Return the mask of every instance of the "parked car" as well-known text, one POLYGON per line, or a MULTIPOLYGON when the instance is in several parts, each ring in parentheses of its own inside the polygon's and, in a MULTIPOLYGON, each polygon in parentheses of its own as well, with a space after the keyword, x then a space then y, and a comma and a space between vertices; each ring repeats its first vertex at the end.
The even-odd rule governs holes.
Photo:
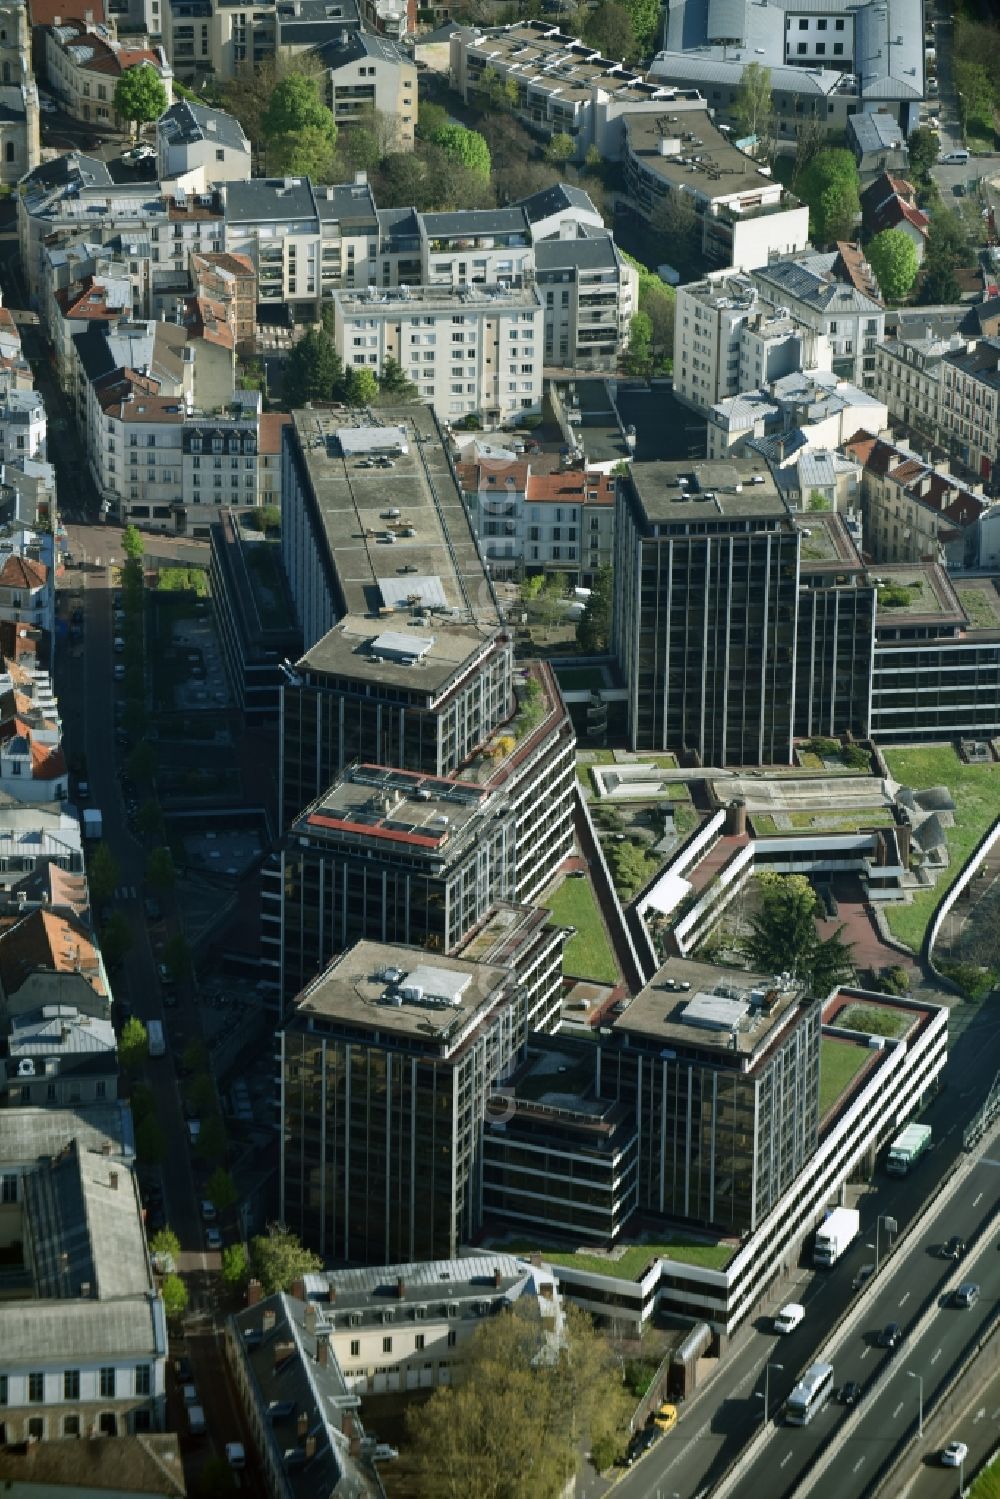
POLYGON ((123 153, 122 160, 129 163, 140 163, 147 160, 155 159, 156 155, 155 148, 147 144, 140 144, 123 153))
POLYGON ((246 1455, 244 1445, 239 1442, 228 1442, 226 1446, 226 1459, 230 1467, 235 1470, 243 1470, 246 1466, 246 1455))
POLYGON ((44 94, 39 89, 38 93, 39 101, 39 108, 42 113, 51 114, 58 113, 59 107, 54 99, 44 94))
POLYGON ((663 1403, 652 1417, 653 1424, 661 1431, 666 1432, 672 1430, 677 1423, 678 1415, 676 1406, 671 1403, 663 1403))
POLYGON ((206 1248, 210 1251, 218 1251, 222 1249, 222 1238, 221 1231, 216 1227, 207 1227, 205 1237, 206 1248))
POLYGON ((627 1448, 625 1460, 626 1466, 630 1466, 640 1458, 653 1446, 660 1435, 659 1429, 654 1424, 645 1427, 633 1436, 627 1448))

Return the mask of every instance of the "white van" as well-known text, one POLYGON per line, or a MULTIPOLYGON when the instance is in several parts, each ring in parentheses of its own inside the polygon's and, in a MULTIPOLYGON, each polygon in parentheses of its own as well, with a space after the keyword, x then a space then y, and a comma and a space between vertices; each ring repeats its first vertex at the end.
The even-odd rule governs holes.
POLYGON ((967 149, 957 149, 940 155, 938 159, 940 164, 964 164, 968 162, 970 154, 967 149))
POLYGON ((805 1315, 805 1309, 801 1304, 791 1303, 783 1307, 774 1319, 774 1332, 781 1334, 787 1334, 796 1329, 803 1322, 805 1315))
POLYGON ((187 1407, 186 1413, 189 1432, 193 1436, 203 1436, 206 1432, 206 1422, 203 1407, 198 1404, 187 1407))

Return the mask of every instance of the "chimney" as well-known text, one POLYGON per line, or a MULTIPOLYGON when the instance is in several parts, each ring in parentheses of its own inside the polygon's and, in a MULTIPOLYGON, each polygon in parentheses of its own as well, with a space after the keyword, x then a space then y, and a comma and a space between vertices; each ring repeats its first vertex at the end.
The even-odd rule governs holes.
POLYGON ((306 1331, 315 1334, 317 1321, 317 1311, 314 1302, 307 1302, 304 1315, 304 1325, 306 1331))
POLYGON ((332 1304, 336 1302, 336 1289, 332 1284, 328 1284, 326 1291, 326 1299, 328 1303, 332 1304))
POLYGON ((405 1293, 405 1283, 402 1277, 398 1277, 396 1283, 396 1295, 399 1300, 403 1300, 405 1293))
POLYGON ((501 1287, 503 1278, 501 1270, 497 1267, 494 1272, 494 1286, 497 1290, 501 1287))
POLYGON ((310 1435, 306 1437, 305 1446, 305 1456, 307 1462, 315 1456, 317 1442, 315 1435, 310 1435))
POLYGON ((112 1150, 112 1142, 108 1139, 102 1140, 101 1150, 103 1155, 110 1157, 112 1150))
POLYGON ((297 1421, 297 1437, 299 1441, 303 1441, 308 1433, 309 1421, 307 1413, 303 1411, 298 1414, 297 1421))
POLYGON ((118 1190, 119 1182, 119 1175, 117 1171, 111 1171, 109 1177, 109 1185, 111 1190, 116 1191, 118 1190))
POLYGON ((248 1307, 256 1306, 262 1300, 262 1283, 257 1279, 252 1279, 248 1282, 246 1297, 248 1307))
POLYGON ((316 1361, 322 1367, 327 1367, 329 1362, 329 1334, 324 1330, 317 1335, 316 1361))
POLYGON ((747 814, 745 801, 741 799, 735 799, 727 805, 725 831, 728 836, 743 836, 746 832, 746 822, 747 814))
POLYGON ((305 1287, 303 1278, 299 1277, 292 1282, 290 1290, 293 1297, 298 1300, 305 1300, 305 1287))
POLYGON ((94 13, 92 9, 86 9, 84 12, 84 21, 88 28, 93 26, 94 20, 94 13))
POLYGON ((273 1331, 275 1325, 276 1317, 274 1308, 268 1308, 263 1312, 262 1327, 263 1334, 273 1331))
POLYGON ((354 186, 362 186, 367 185, 368 180, 367 171, 363 169, 358 169, 354 175, 354 186))

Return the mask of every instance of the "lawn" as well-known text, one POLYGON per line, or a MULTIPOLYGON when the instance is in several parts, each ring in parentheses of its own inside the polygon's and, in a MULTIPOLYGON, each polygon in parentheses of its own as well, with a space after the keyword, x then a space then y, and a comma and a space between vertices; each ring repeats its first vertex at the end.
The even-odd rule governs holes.
POLYGON ((616 984, 620 977, 613 953, 589 879, 569 877, 542 902, 558 924, 575 927, 575 934, 566 945, 563 962, 564 973, 608 984, 616 984))
POLYGON ((1000 608, 1000 598, 994 591, 992 596, 983 588, 979 587, 956 585, 956 590, 959 600, 969 617, 972 626, 987 629, 995 629, 1000 622, 995 604, 1000 608))
POLYGON ((805 829, 824 832, 852 832, 864 828, 890 825, 893 821, 891 810, 883 806, 857 809, 849 813, 816 811, 808 812, 791 812, 788 816, 791 826, 787 829, 779 826, 771 813, 752 813, 751 818, 755 831, 762 835, 787 834, 794 831, 805 829))
POLYGON ((539 1253, 549 1263, 612 1276, 623 1280, 636 1281, 655 1258, 662 1258, 712 1269, 723 1269, 735 1252, 735 1246, 728 1242, 699 1242, 679 1235, 672 1240, 631 1246, 615 1259, 588 1253, 584 1250, 574 1252, 563 1249, 548 1249, 536 1241, 524 1240, 503 1243, 499 1248, 513 1254, 539 1253))
POLYGON ((976 1479, 970 1490, 967 1490, 968 1499, 1000 1499, 1000 1460, 997 1460, 984 1469, 976 1479))
POLYGON ((566 691, 589 690, 597 690, 605 686, 604 672, 599 668, 576 667, 559 669, 556 673, 557 680, 561 688, 566 691))
POLYGON ((981 837, 1000 815, 1000 764, 969 765, 963 762, 952 747, 943 745, 912 748, 885 748, 884 756, 891 775, 902 784, 917 790, 941 784, 948 786, 956 805, 955 825, 946 831, 950 866, 933 887, 917 892, 909 905, 895 904, 886 907, 885 914, 892 935, 919 953, 927 925, 935 908, 968 859, 981 837))
POLYGON ((913 1014, 900 1010, 894 1010, 890 1007, 871 1006, 858 1003, 848 1005, 841 1009, 836 1016, 836 1025, 851 1030, 889 1037, 897 1037, 910 1028, 914 1023, 913 1014))
POLYGON ((821 1121, 844 1092, 872 1054, 865 1046, 822 1036, 820 1044, 820 1081, 819 1114, 821 1121))

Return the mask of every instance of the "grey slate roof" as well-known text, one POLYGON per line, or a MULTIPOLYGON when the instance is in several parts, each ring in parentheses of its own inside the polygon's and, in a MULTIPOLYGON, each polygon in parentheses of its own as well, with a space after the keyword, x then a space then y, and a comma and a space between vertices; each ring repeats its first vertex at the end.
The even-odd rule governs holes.
POLYGON ((292 178, 254 178, 245 182, 229 182, 224 185, 227 224, 246 222, 264 222, 283 223, 315 217, 316 211, 309 179, 304 177, 292 178))
POLYGON ((521 232, 528 236, 528 223, 523 207, 512 205, 501 209, 467 210, 448 212, 433 212, 422 214, 423 222, 429 239, 444 236, 468 234, 513 233, 521 232))
POLYGON ((59 1154, 74 1138, 82 1149, 102 1153, 106 1146, 110 1148, 112 1159, 130 1160, 135 1156, 131 1112, 126 1104, 117 1101, 76 1105, 73 1109, 51 1108, 8 1108, 0 1111, 0 1164, 24 1166, 59 1154))
POLYGON ((339 27, 334 33, 314 47, 314 51, 327 69, 334 71, 365 58, 395 66, 406 64, 412 65, 412 61, 392 39, 361 30, 355 30, 344 35, 339 27))
POLYGON ((160 1303, 151 1298, 129 1297, 105 1302, 89 1300, 20 1301, 0 1302, 0 1346, 5 1364, 37 1366, 64 1360, 69 1364, 111 1356, 145 1358, 166 1355, 166 1341, 160 1303))
POLYGON ((146 1252, 136 1186, 130 1169, 98 1152, 85 1150, 74 1140, 58 1157, 23 1177, 24 1213, 34 1270, 37 1297, 69 1299, 79 1297, 81 1285, 90 1284, 90 1295, 100 1300, 142 1297, 153 1289, 146 1252))
POLYGON ((235 150, 249 150, 249 144, 239 123, 232 115, 223 110, 208 108, 185 99, 175 102, 157 122, 157 130, 165 135, 172 145, 191 145, 207 140, 235 150))
POLYGON ((881 305, 848 283, 832 279, 833 267, 837 259, 836 251, 826 254, 813 254, 786 261, 776 261, 751 273, 752 281, 786 297, 793 298, 810 305, 822 312, 861 312, 882 313, 881 305))
POLYGON ((338 222, 345 228, 364 227, 373 231, 378 221, 376 205, 370 184, 365 182, 328 185, 314 185, 313 194, 316 210, 321 221, 325 223, 338 222))
POLYGON ((535 247, 536 270, 540 273, 563 269, 584 270, 614 270, 619 265, 614 243, 610 233, 603 236, 572 239, 551 238, 537 241, 535 247))
POLYGON ((593 202, 584 190, 564 182, 558 182, 519 201, 518 206, 524 209, 528 219, 532 224, 558 213, 573 209, 578 209, 595 214, 599 214, 593 202))

